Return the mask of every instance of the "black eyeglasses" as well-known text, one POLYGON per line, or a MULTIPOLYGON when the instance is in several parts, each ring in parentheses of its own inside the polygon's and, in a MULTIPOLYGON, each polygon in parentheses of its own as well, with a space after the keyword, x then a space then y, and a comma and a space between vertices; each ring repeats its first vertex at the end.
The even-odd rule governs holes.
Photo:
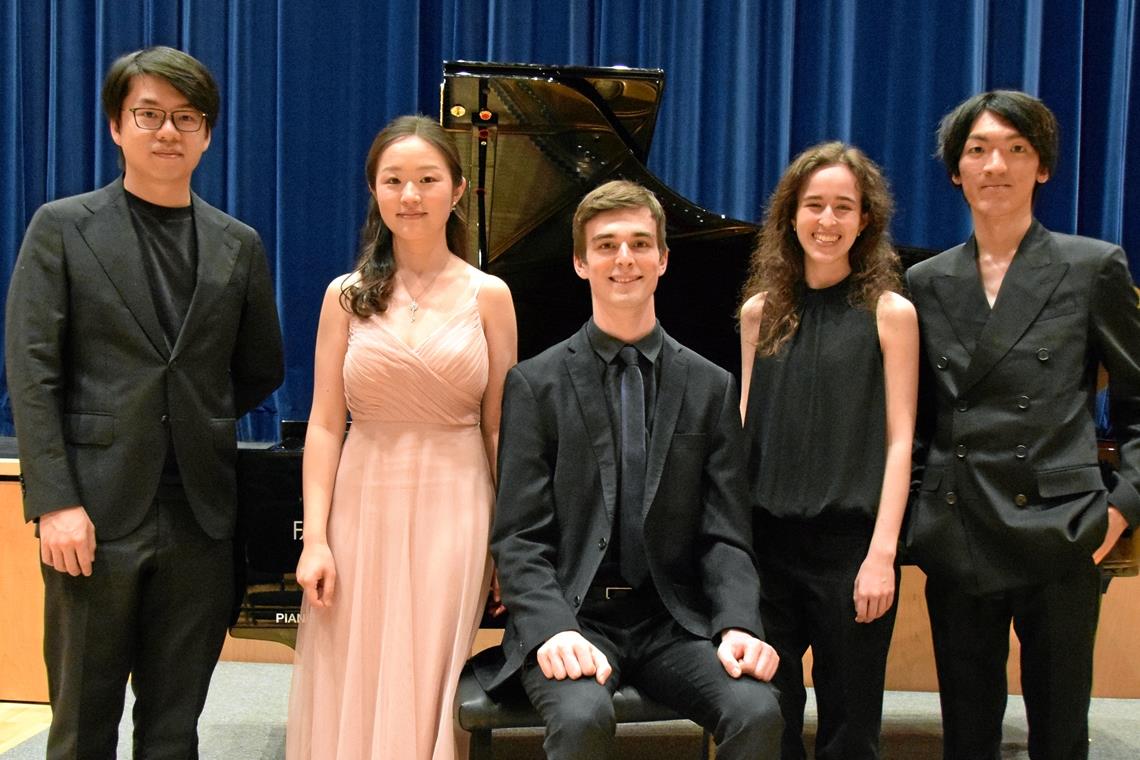
POLYGON ((175 129, 181 132, 196 132, 200 130, 205 122, 206 114, 194 110, 180 109, 168 112, 162 109, 150 107, 137 107, 127 109, 132 115, 135 123, 138 128, 152 131, 161 129, 165 123, 168 115, 175 129))

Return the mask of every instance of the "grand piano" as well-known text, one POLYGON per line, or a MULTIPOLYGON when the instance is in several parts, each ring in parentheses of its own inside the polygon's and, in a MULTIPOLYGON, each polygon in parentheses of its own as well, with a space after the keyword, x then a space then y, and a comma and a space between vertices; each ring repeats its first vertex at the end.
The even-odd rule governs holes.
MULTIPOLYGON (((584 193, 610 179, 627 178, 647 186, 657 195, 666 211, 670 269, 659 285, 656 310, 662 324, 677 340, 731 371, 739 372, 739 341, 733 316, 758 226, 705 210, 681 197, 647 170, 646 163, 664 87, 664 72, 658 69, 571 67, 461 62, 446 62, 441 97, 441 123, 457 140, 470 188, 462 201, 478 266, 509 283, 519 320, 519 359, 529 357, 575 332, 590 314, 588 286, 572 271, 571 218, 584 193)), ((304 427, 285 424, 281 443, 270 449, 243 449, 239 452, 241 517, 236 548, 246 587, 232 635, 293 644, 302 596, 293 574, 301 547, 300 461, 304 427)), ((901 248, 904 263, 911 263, 932 253, 919 249, 901 248)))

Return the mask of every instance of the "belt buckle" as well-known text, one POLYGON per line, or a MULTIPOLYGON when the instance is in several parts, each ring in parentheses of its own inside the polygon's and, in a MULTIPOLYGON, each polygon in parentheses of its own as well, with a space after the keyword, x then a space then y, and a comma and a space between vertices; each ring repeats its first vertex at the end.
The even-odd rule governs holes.
POLYGON ((626 586, 606 586, 604 589, 604 599, 608 601, 609 600, 632 593, 632 587, 626 586))

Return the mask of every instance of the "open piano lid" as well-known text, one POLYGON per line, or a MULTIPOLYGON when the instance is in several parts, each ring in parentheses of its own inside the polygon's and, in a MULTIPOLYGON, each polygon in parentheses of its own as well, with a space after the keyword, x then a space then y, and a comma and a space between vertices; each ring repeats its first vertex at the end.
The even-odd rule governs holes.
POLYGON ((518 311, 520 358, 527 358, 573 333, 590 316, 589 289, 572 270, 571 220, 578 202, 591 189, 611 179, 625 178, 646 186, 658 196, 666 212, 670 266, 659 287, 656 309, 663 326, 678 340, 732 371, 739 365, 734 311, 757 226, 707 211, 680 197, 645 167, 664 87, 664 72, 658 69, 575 67, 463 62, 445 62, 440 121, 457 141, 469 187, 461 205, 469 227, 473 262, 508 282, 518 311))

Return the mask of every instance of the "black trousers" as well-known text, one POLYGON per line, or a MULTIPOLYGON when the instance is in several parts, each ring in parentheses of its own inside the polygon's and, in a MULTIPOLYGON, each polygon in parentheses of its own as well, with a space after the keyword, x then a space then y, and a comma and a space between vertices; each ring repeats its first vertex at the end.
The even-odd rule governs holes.
POLYGON ((886 661, 896 614, 899 576, 896 568, 896 602, 884 616, 870 623, 856 623, 853 597, 854 581, 868 550, 872 527, 855 526, 847 530, 823 530, 802 522, 792 524, 771 519, 758 528, 757 553, 760 561, 761 613, 768 638, 781 657, 775 682, 785 723, 781 747, 782 760, 801 760, 807 756, 802 738, 806 697, 801 659, 809 646, 813 653, 812 678, 819 710, 814 756, 820 760, 874 760, 878 758, 886 661))
POLYGON ((112 760, 117 756, 118 732, 128 675, 135 695, 133 757, 149 760, 190 760, 197 757, 197 722, 224 638, 233 596, 233 541, 212 539, 199 528, 180 486, 162 486, 144 522, 125 538, 98 542, 92 576, 73 577, 45 566, 45 649, 52 713, 47 760, 112 760))
POLYGON ((1055 582, 981 596, 964 593, 954 584, 928 579, 926 588, 942 707, 945 760, 997 760, 1001 755, 1002 724, 1008 693, 1006 673, 1011 619, 1020 642, 1022 687, 1027 712, 1029 756, 1034 760, 1067 760, 1088 758, 1088 716, 1092 679, 1093 652, 1100 601, 1100 575, 1090 559, 1085 568, 1055 582))
POLYGON ((713 735, 717 743, 717 757, 726 760, 772 760, 777 757, 782 722, 773 686, 746 676, 731 679, 716 656, 716 646, 711 640, 695 637, 677 624, 657 599, 625 598, 585 603, 579 616, 583 636, 604 653, 614 670, 604 686, 591 677, 561 681, 545 678, 532 653, 521 673, 524 689, 546 724, 544 749, 551 760, 600 760, 612 756, 616 726, 612 697, 621 684, 632 683, 652 698, 699 724, 713 735))

